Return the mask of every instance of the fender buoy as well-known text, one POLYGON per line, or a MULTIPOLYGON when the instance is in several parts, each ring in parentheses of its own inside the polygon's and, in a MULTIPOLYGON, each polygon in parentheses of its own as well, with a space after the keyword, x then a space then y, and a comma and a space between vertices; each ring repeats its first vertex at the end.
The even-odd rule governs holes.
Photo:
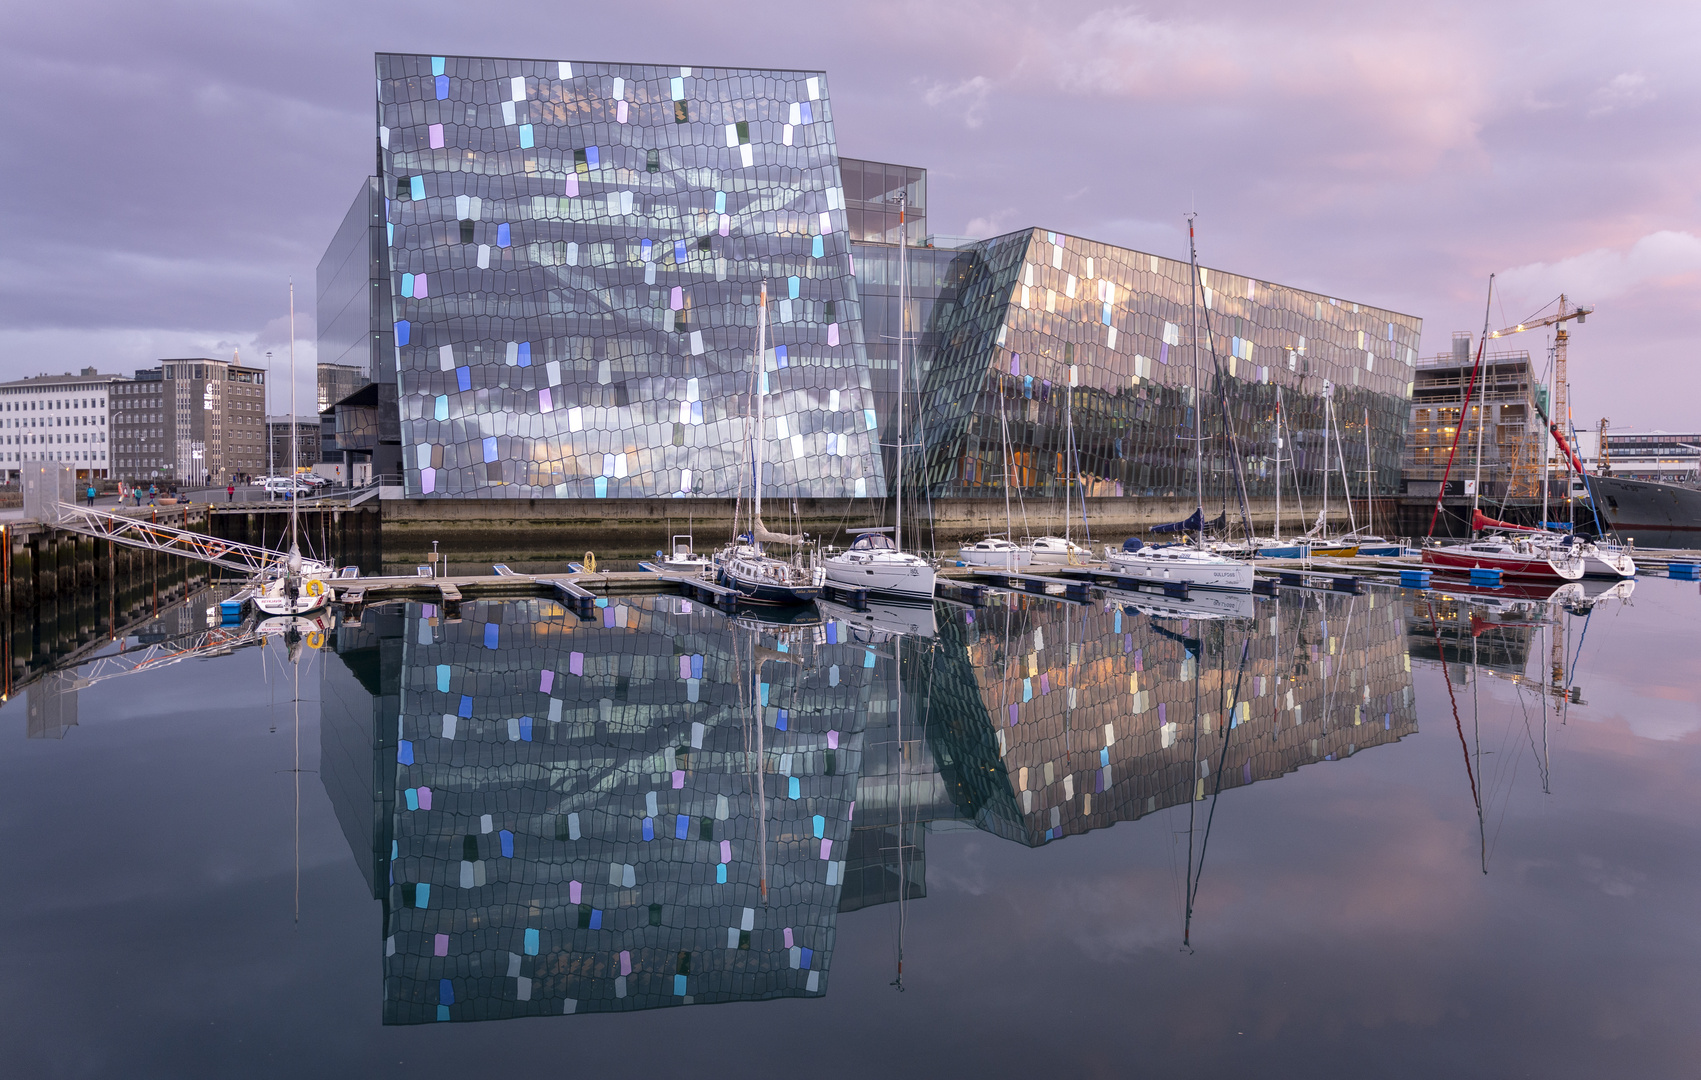
POLYGON ((318 650, 322 648, 325 640, 323 631, 315 630, 306 635, 305 642, 308 648, 318 650))
POLYGON ((305 585, 305 591, 308 596, 315 597, 323 595, 325 591, 325 586, 322 580, 316 579, 309 579, 305 585))
POLYGON ((596 559, 594 552, 588 551, 584 555, 583 564, 586 573, 596 573, 596 559))

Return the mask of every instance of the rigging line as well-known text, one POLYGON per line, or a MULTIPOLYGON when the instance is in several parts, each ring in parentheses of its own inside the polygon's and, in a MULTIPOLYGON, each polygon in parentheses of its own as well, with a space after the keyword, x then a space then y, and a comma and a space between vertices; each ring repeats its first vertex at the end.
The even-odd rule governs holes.
MULTIPOLYGON (((1472 396, 1480 373, 1486 345, 1489 321, 1488 303, 1485 302, 1484 332, 1479 341, 1476 359, 1472 369, 1471 379, 1461 406, 1448 459, 1427 532, 1426 537, 1433 536, 1435 521, 1441 510, 1444 496, 1457 451, 1459 440, 1464 430, 1472 396)), ((1491 274, 1489 282, 1489 303, 1494 295, 1493 285, 1495 275, 1491 274)))
POLYGON ((1194 849, 1193 837, 1195 825, 1197 801, 1194 796, 1199 749, 1199 742, 1203 646, 1202 634, 1196 641, 1197 653, 1193 655, 1194 664, 1192 678, 1194 684, 1193 735, 1186 794, 1189 808, 1188 821, 1188 855, 1187 864, 1183 947, 1191 951, 1188 939, 1192 912, 1194 849))
POLYGON ((1440 637, 1438 623, 1436 619, 1433 600, 1426 600, 1426 605, 1432 626, 1432 630, 1452 708, 1452 712, 1464 757, 1473 800, 1480 812, 1481 801, 1470 760, 1468 745, 1462 731, 1462 721, 1459 714, 1457 701, 1451 678, 1445 650, 1440 637))
MULTIPOLYGON (((1200 848, 1199 867, 1190 885, 1187 926, 1184 930, 1184 944, 1190 944, 1190 926, 1192 913, 1204 867, 1204 862, 1218 798, 1220 794, 1230 734, 1235 725, 1232 718, 1234 710, 1239 708, 1241 683, 1249 653, 1251 639, 1250 635, 1243 640, 1243 647, 1232 702, 1224 721, 1221 751, 1219 757, 1211 803, 1200 848)), ((1220 633, 1226 636, 1226 625, 1219 627, 1220 633)))

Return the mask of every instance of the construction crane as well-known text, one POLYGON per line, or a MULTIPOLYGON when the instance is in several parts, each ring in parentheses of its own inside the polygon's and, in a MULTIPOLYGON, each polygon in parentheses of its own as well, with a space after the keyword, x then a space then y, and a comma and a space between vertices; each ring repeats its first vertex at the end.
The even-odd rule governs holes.
POLYGON ((1564 432, 1570 429, 1571 418, 1568 400, 1568 382, 1567 359, 1568 332, 1564 324, 1573 318, 1581 326, 1586 320, 1586 316, 1595 310, 1592 306, 1571 305, 1565 295, 1560 294, 1557 313, 1490 333, 1490 338, 1495 339, 1552 325, 1557 326, 1554 350, 1554 384, 1553 399, 1545 419, 1557 445, 1565 451, 1567 463, 1580 471, 1580 463, 1575 462, 1575 454, 1564 432))

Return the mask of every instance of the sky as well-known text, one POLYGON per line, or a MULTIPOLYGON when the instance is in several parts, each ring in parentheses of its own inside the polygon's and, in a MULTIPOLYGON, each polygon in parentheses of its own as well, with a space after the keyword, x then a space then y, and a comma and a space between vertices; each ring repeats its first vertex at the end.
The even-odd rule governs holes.
MULTIPOLYGON (((126 374, 163 356, 274 357, 273 412, 287 410, 288 280, 297 282, 296 357, 301 392, 311 393, 314 266, 374 159, 373 52, 384 51, 826 70, 841 154, 927 166, 932 231, 981 237, 1031 225, 1185 259, 1185 213, 1197 211, 1203 264, 1422 317, 1424 355, 1447 351, 1453 330, 1482 331, 1490 274, 1498 274, 1487 320, 1498 330, 1548 309, 1560 294, 1598 309, 1572 336, 1570 371, 1576 425, 1696 430, 1693 358, 1681 324, 1701 285, 1701 69, 1693 63, 1701 6, 1654 1, 1609 10, 1570 2, 1361 4, 1326 0, 1115 5, 1081 2, 652 3, 256 2, 160 0, 143 5, 67 0, 0 11, 0 379, 92 366, 126 374)), ((1545 370, 1546 331, 1519 338, 1545 370)))

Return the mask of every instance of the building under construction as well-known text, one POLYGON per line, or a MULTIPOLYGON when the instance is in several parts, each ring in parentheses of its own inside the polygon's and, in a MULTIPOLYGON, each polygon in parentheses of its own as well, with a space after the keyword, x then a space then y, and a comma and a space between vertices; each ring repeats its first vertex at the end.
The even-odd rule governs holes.
POLYGON ((1489 352, 1484 357, 1477 387, 1470 391, 1474 361, 1472 336, 1467 332, 1455 332, 1450 353, 1419 359, 1416 365, 1403 467, 1403 486, 1406 496, 1434 499, 1446 477, 1448 496, 1469 496, 1478 477, 1477 452, 1481 446, 1480 498, 1502 499, 1540 498, 1544 429, 1538 404, 1545 410, 1545 389, 1535 375, 1528 350, 1489 352), (1467 391, 1471 398, 1468 416, 1461 416, 1467 391))

